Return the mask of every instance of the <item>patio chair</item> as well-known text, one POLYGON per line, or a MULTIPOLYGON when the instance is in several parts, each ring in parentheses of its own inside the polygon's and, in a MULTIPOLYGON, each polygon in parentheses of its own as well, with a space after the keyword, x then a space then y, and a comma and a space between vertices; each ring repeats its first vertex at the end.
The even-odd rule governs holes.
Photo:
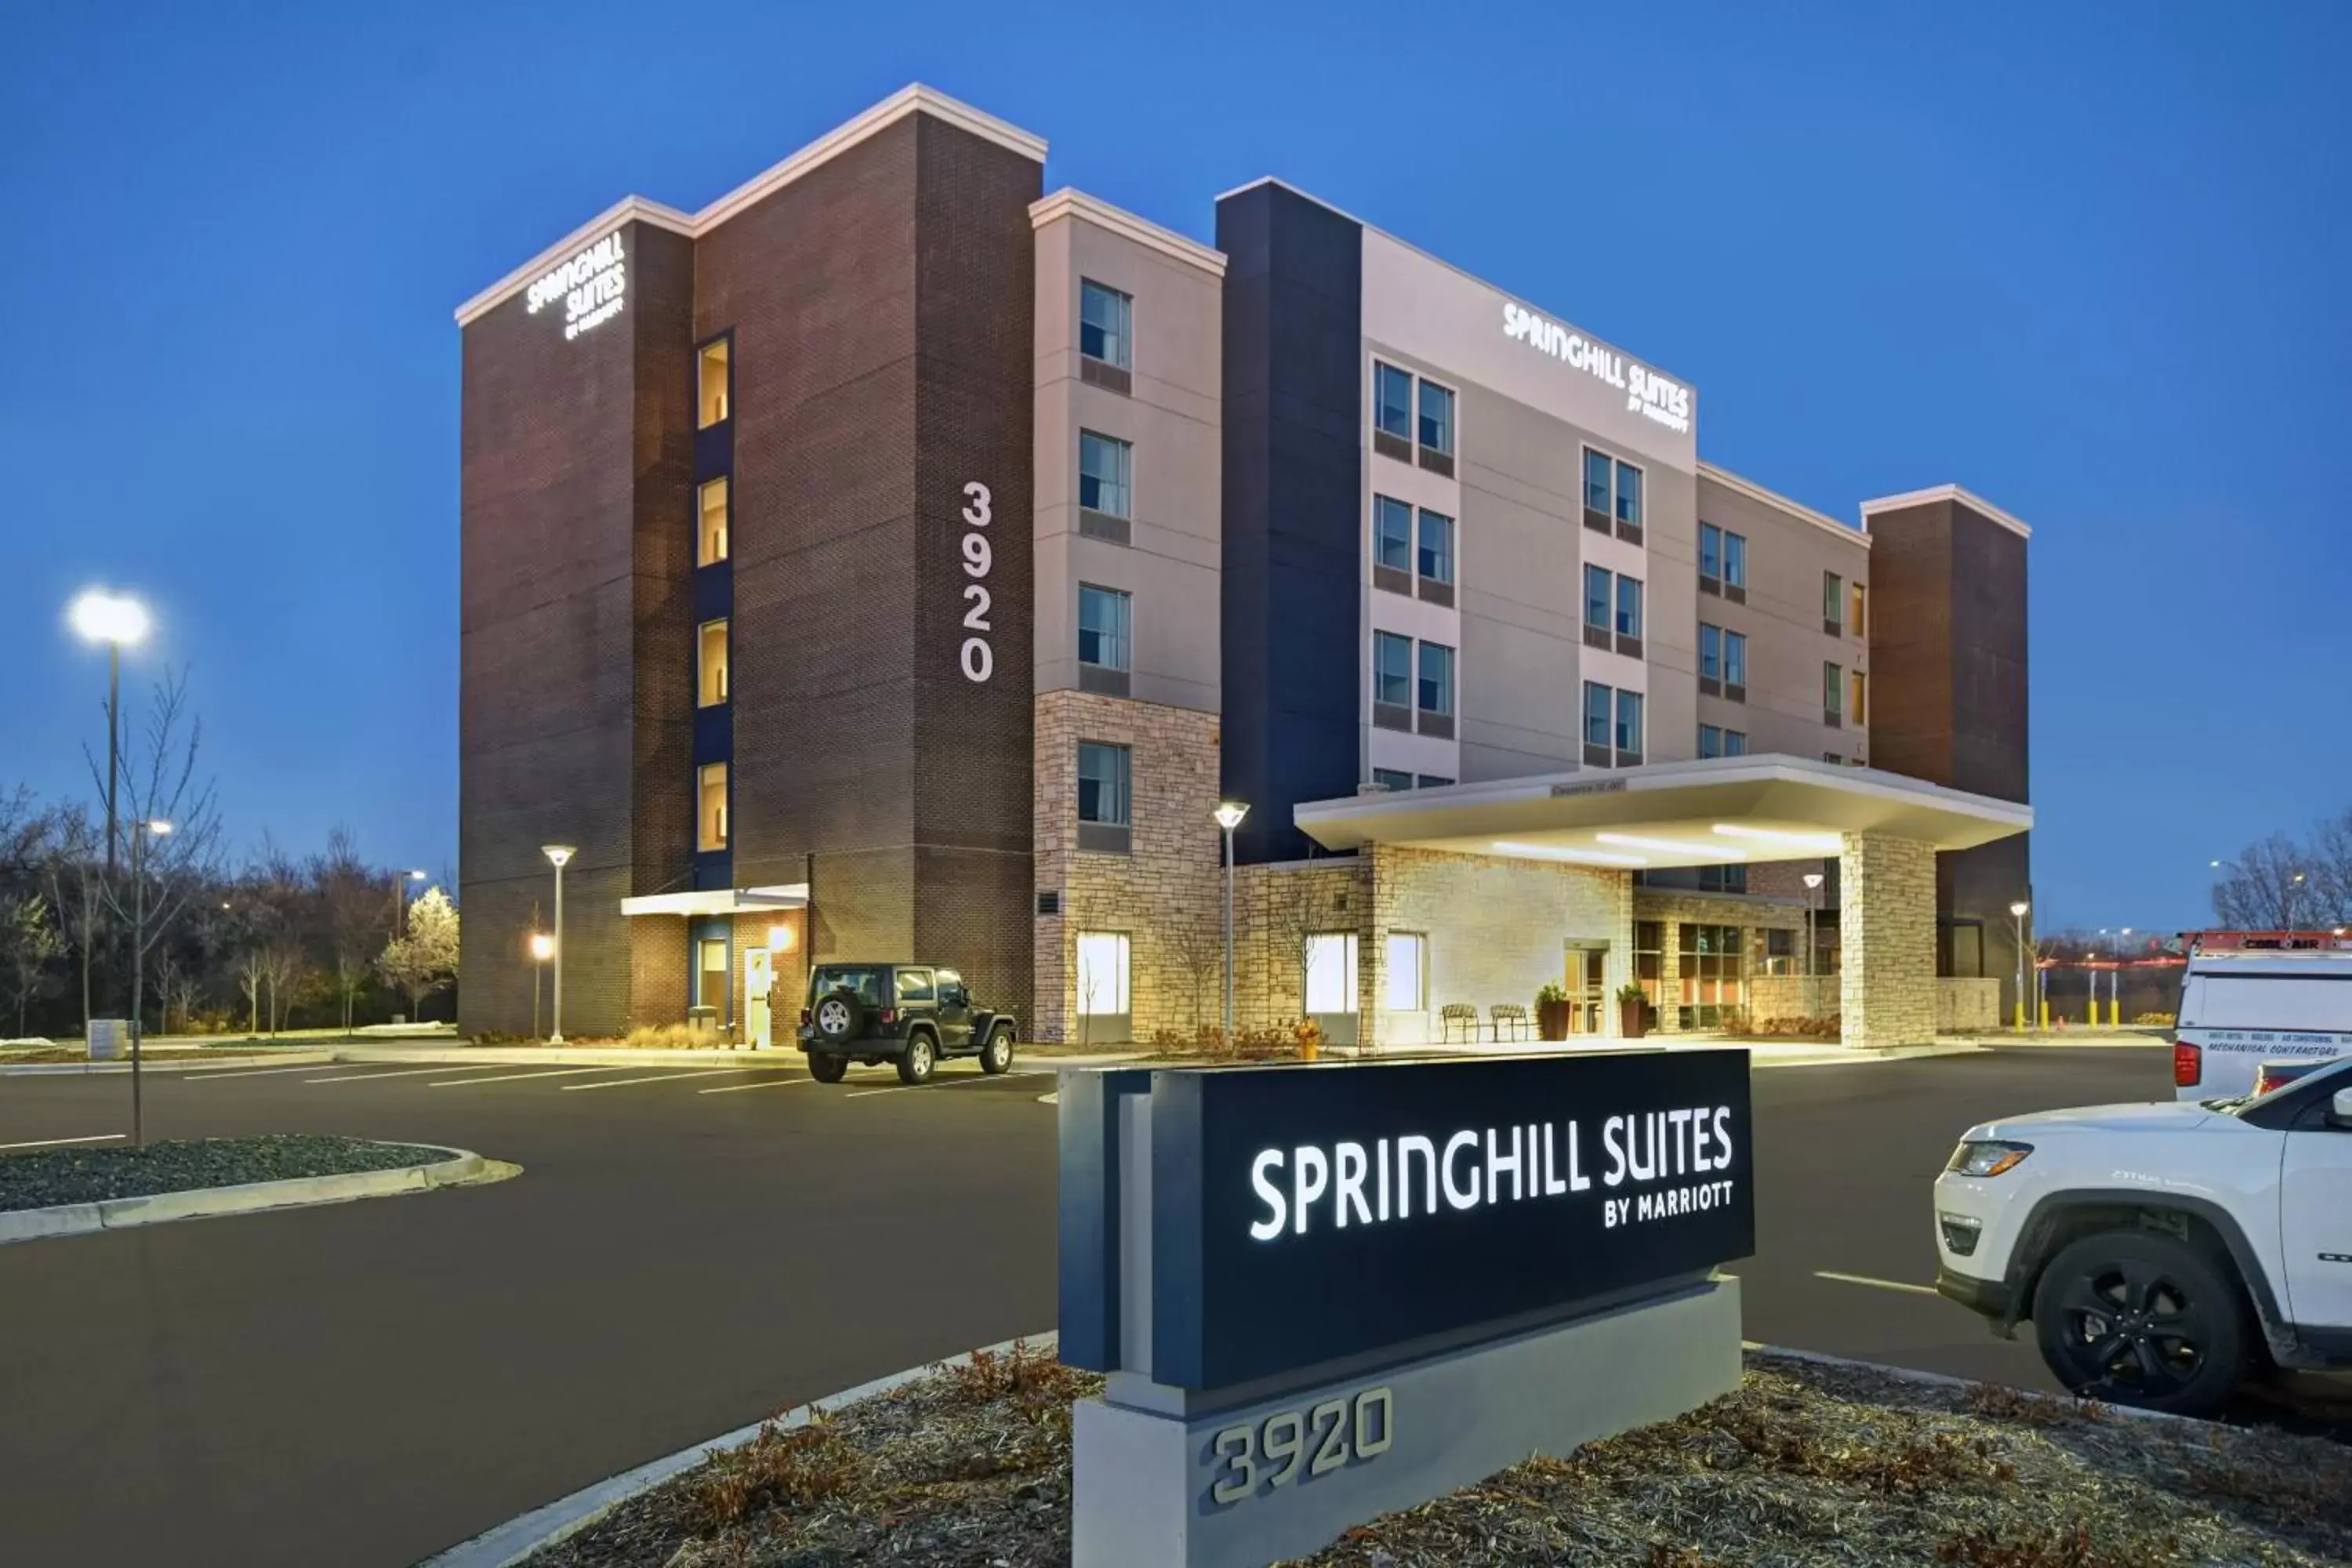
POLYGON ((1495 1040, 1500 1042, 1507 1038, 1517 1040, 1533 1038, 1533 1034, 1527 1007, 1518 1004, 1495 1004, 1490 1009, 1495 1040))
POLYGON ((1479 1037, 1480 1025, 1477 1010, 1474 1005, 1464 1003, 1444 1004, 1440 1009, 1441 1043, 1452 1043, 1456 1027, 1463 1029, 1465 1041, 1475 1043, 1479 1037))

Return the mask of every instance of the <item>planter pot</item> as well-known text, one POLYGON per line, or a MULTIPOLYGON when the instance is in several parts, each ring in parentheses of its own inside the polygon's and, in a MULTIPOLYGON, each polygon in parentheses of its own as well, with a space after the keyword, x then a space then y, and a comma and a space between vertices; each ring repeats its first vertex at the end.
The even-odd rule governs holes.
POLYGON ((1621 1035, 1627 1038, 1642 1038, 1646 1033, 1646 1004, 1639 1001, 1620 1002, 1621 1020, 1621 1035))
POLYGON ((1538 1000, 1537 1014, 1539 1037, 1546 1042, 1565 1041, 1568 1037, 1571 1005, 1565 997, 1556 1001, 1538 1000))

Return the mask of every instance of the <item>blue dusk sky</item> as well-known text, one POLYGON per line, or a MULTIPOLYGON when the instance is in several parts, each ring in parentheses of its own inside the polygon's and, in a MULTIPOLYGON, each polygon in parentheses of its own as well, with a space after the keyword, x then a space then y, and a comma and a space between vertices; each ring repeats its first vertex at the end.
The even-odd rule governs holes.
POLYGON ((1048 189, 1068 184, 1207 239, 1214 193, 1273 173, 1689 380, 1701 391, 1701 450, 1713 460, 1844 520, 1864 497, 1957 481, 2031 522, 2034 856, 2042 923, 2178 928, 2205 916, 2209 859, 2352 805, 2344 675, 2352 537, 2325 473, 2346 446, 2352 321, 2342 294, 2352 210, 2352 8, 2339 5, 1878 5, 1066 6, 711 5, 121 5, 16 6, 0 56, 0 191, 15 216, 0 250, 0 617, 14 635, 0 687, 0 787, 86 788, 80 745, 102 735, 103 663, 68 635, 62 607, 85 584, 121 584, 152 603, 161 634, 125 673, 139 695, 163 662, 188 666, 231 834, 309 849, 346 823, 373 858, 445 870, 456 861, 459 302, 628 192, 693 210, 908 80, 923 80, 1049 139, 1048 189))

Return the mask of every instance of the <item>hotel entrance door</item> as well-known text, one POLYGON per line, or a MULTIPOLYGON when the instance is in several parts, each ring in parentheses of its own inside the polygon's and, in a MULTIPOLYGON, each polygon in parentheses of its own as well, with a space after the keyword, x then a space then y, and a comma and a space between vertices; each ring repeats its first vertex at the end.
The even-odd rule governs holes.
POLYGON ((1570 947, 1567 953, 1565 989, 1570 996, 1570 1031, 1571 1036, 1601 1034, 1606 1015, 1604 977, 1606 947, 1570 947))

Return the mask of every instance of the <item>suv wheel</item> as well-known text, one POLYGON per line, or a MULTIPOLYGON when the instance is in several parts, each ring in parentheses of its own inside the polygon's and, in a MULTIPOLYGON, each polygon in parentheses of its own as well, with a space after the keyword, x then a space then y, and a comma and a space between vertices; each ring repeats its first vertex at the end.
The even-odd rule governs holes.
POLYGON ((1013 1047, 1013 1029, 1007 1025, 999 1024, 993 1027, 981 1054, 981 1065, 983 1072, 993 1075, 1005 1073, 1012 1064, 1013 1047))
POLYGON ((2053 1373, 2075 1394, 2127 1405, 2192 1415, 2209 1415, 2219 1409, 2244 1375, 2248 1363, 2246 1314, 2233 1274, 2205 1253, 2170 1237, 2150 1232, 2116 1231, 2086 1237, 2063 1248, 2043 1271, 2033 1296, 2032 1316, 2042 1357, 2053 1373))
POLYGON ((837 1054, 813 1051, 807 1058, 807 1068, 813 1079, 821 1083, 835 1083, 843 1080, 849 1064, 846 1058, 837 1054))
POLYGON ((923 1083, 930 1077, 936 1059, 936 1050, 931 1036, 927 1032, 919 1031, 909 1036, 905 1053, 898 1061, 898 1077, 903 1084, 912 1085, 923 1083))
POLYGON ((852 990, 842 988, 829 993, 818 1000, 812 1012, 812 1023, 816 1033, 828 1041, 839 1044, 858 1038, 863 1033, 866 1011, 862 999, 852 990))

